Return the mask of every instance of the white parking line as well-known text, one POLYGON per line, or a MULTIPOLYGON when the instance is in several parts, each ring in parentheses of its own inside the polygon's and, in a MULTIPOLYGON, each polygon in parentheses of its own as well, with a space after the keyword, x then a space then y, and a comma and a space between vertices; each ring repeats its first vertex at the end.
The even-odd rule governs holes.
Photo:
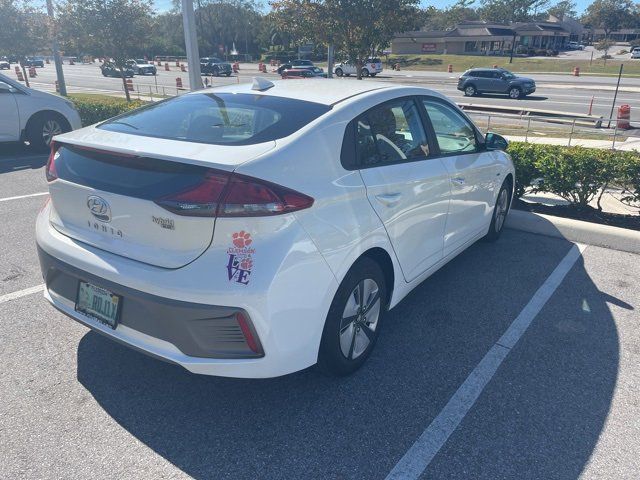
POLYGON ((7 294, 0 296, 0 304, 29 295, 35 293, 40 292, 44 290, 44 283, 36 286, 28 288, 7 294))
POLYGON ((498 341, 493 346, 461 385, 446 405, 395 466, 386 478, 407 480, 419 478, 435 456, 470 410, 499 367, 560 284, 585 249, 586 245, 575 244, 541 286, 498 341))
POLYGON ((50 194, 48 193, 50 192, 38 192, 40 193, 36 193, 18 196, 8 197, 4 198, 0 198, 0 202, 2 202, 21 199, 26 198, 41 196, 50 194))

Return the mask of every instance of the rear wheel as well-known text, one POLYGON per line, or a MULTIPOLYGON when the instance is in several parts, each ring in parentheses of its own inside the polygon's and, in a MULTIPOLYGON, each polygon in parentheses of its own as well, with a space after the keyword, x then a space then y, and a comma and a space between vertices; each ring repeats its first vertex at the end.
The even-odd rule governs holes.
POLYGON ((370 72, 369 71, 367 68, 362 68, 361 72, 361 76, 364 77, 368 77, 370 72))
POLYGON ((26 139, 34 150, 41 151, 48 151, 52 138, 56 135, 69 131, 70 127, 67 121, 59 114, 51 112, 46 112, 38 114, 30 120, 26 130, 26 139))
POLYGON ((341 68, 337 68, 335 71, 335 73, 338 77, 342 77, 344 74, 343 70, 341 68))
POLYGON ((501 187, 496 202, 489 231, 485 237, 486 241, 494 241, 498 239, 502 232, 509 209, 511 192, 509 183, 506 180, 501 187))
POLYGON ((321 370, 332 375, 342 376, 351 374, 363 365, 373 349, 379 334, 383 316, 386 310, 386 285, 383 273, 378 264, 371 259, 363 258, 353 266, 339 287, 329 310, 323 332, 318 358, 318 365, 321 370))

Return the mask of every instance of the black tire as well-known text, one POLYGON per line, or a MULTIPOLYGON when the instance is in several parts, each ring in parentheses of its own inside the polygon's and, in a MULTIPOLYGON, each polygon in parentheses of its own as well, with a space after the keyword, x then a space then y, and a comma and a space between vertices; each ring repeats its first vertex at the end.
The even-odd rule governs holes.
POLYGON ((227 73, 225 73, 226 78, 227 77, 230 77, 231 73, 229 72, 227 73))
POLYGON ((474 96, 478 94, 476 87, 472 84, 471 84, 464 86, 464 95, 467 96, 474 96))
POLYGON ((523 96, 522 94, 522 90, 518 87, 511 87, 508 92, 509 97, 512 99, 519 99, 523 96))
POLYGON ((56 135, 70 131, 71 129, 69 124, 65 118, 59 114, 54 112, 43 112, 35 115, 29 121, 26 130, 25 138, 29 143, 30 147, 34 150, 40 152, 45 152, 49 150, 51 138, 56 135))
POLYGON ((492 215, 492 218, 489 230, 487 234, 484 238, 484 240, 492 242, 497 240, 500 236, 503 230, 506 219, 510 207, 512 191, 509 180, 505 180, 502 185, 498 194, 492 215), (503 202, 507 202, 504 205, 503 202), (502 216, 501 220, 499 216, 502 216))
POLYGON ((341 68, 336 68, 335 71, 336 76, 341 77, 345 74, 341 68))
POLYGON ((372 77, 374 77, 378 74, 376 73, 371 73, 370 76, 372 77))
POLYGON ((366 68, 362 68, 361 71, 361 76, 364 77, 368 77, 370 73, 368 69, 366 68))
POLYGON ((351 374, 361 367, 367 359, 374 347, 380 332, 387 306, 387 288, 383 271, 375 261, 365 257, 355 263, 342 282, 334 298, 328 313, 323 332, 318 358, 318 368, 325 373, 335 376, 343 376, 351 374), (359 313, 350 316, 353 320, 345 323, 343 316, 348 306, 359 313), (359 293, 365 291, 366 300, 358 303, 356 289, 359 293), (365 302, 366 311, 362 311, 357 305, 365 302), (378 314, 374 324, 372 320, 377 310, 378 314), (367 314, 373 315, 367 320, 367 314), (370 289, 375 283, 375 289, 370 289))

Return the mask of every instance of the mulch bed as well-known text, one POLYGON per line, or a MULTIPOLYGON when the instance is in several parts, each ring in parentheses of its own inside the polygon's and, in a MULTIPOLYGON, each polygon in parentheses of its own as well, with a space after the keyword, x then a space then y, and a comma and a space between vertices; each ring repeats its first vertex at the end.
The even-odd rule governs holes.
POLYGON ((553 206, 530 202, 526 202, 519 199, 514 199, 512 207, 516 209, 543 214, 552 215, 579 220, 640 231, 640 215, 629 215, 609 213, 600 211, 590 206, 581 208, 576 206, 564 205, 553 206))

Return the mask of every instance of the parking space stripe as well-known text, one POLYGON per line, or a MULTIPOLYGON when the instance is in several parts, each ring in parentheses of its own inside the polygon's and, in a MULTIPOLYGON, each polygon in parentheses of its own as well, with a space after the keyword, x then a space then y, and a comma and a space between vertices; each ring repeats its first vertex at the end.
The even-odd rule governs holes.
POLYGON ((445 406, 395 466, 385 479, 401 480, 418 479, 473 406, 502 363, 561 283, 587 246, 576 244, 570 250, 529 301, 509 327, 464 381, 445 406))
POLYGON ((26 198, 41 196, 50 194, 48 193, 50 192, 41 192, 37 193, 31 194, 17 196, 2 198, 0 198, 0 202, 2 202, 21 199, 26 198))
POLYGON ((44 283, 36 286, 28 288, 7 294, 0 296, 0 304, 23 297, 29 295, 40 292, 44 290, 44 283))

